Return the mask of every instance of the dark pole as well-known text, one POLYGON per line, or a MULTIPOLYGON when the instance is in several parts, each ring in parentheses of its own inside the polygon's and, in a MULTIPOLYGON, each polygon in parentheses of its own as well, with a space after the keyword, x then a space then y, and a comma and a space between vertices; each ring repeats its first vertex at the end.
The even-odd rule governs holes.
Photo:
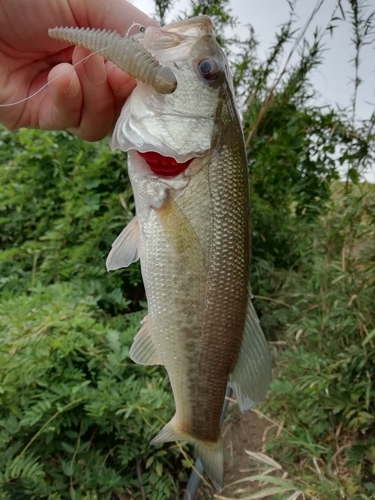
MULTIPOLYGON (((199 458, 195 460, 194 468, 191 473, 183 496, 182 500, 195 500, 196 495, 201 483, 201 475, 203 475, 204 471, 203 465, 199 458)), ((224 402, 221 417, 221 426, 224 420, 227 409, 229 403, 229 399, 232 395, 232 386, 228 383, 224 402)))

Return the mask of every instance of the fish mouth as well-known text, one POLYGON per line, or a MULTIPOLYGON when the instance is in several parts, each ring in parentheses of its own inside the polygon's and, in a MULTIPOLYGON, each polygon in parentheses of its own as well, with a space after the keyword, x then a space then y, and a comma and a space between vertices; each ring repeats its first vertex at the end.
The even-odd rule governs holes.
POLYGON ((194 158, 188 159, 187 161, 180 163, 173 157, 164 156, 156 152, 151 151, 149 152, 141 152, 137 151, 138 155, 142 157, 149 167, 152 172, 156 175, 162 177, 175 177, 177 176, 187 169, 194 158))

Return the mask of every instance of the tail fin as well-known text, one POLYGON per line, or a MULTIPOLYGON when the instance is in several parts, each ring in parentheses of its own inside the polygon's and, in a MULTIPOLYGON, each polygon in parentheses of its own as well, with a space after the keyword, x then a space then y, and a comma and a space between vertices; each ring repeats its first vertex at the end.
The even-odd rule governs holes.
POLYGON ((223 487, 224 465, 224 452, 221 438, 215 443, 200 441, 191 438, 191 441, 194 445, 196 453, 202 462, 205 471, 211 480, 214 486, 217 490, 221 491, 223 487))
POLYGON ((166 424, 155 438, 151 442, 152 446, 166 442, 185 440, 194 445, 196 454, 202 462, 205 471, 211 480, 216 489, 220 491, 223 487, 224 465, 224 452, 221 437, 216 443, 198 440, 191 436, 186 434, 180 433, 176 430, 174 419, 166 424))

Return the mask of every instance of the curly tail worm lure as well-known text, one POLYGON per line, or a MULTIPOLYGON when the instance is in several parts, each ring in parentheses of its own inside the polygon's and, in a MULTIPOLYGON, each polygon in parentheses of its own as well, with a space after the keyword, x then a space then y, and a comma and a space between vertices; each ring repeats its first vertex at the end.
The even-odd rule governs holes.
POLYGON ((159 93, 164 94, 169 94, 174 92, 177 86, 177 81, 173 72, 169 67, 163 67, 139 41, 130 37, 123 37, 115 31, 97 29, 71 28, 66 28, 60 27, 58 28, 49 29, 49 36, 55 39, 68 42, 72 44, 81 46, 90 50, 95 51, 114 63, 122 70, 134 78, 150 85, 159 93))

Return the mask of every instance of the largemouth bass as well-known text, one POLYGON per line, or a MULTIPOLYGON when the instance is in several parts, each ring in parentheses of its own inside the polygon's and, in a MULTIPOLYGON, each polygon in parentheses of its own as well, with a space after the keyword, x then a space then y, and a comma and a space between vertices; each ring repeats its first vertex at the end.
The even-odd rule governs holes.
POLYGON ((218 489, 223 486, 223 448, 220 435, 220 416, 229 377, 242 412, 265 397, 271 377, 269 352, 251 301, 249 282, 250 243, 249 238, 249 195, 247 166, 241 126, 233 95, 232 80, 226 58, 216 41, 211 20, 203 16, 157 28, 147 28, 142 42, 162 65, 170 67, 177 78, 177 89, 170 95, 160 95, 146 84, 138 84, 124 108, 113 135, 112 146, 129 152, 129 173, 135 197, 136 217, 115 242, 107 263, 109 269, 127 266, 139 256, 148 304, 148 313, 131 349, 131 359, 140 364, 163 364, 168 372, 176 405, 176 414, 154 440, 153 444, 184 439, 193 443, 206 471, 218 489))
POLYGON ((176 413, 151 443, 156 444, 183 439, 193 443, 208 475, 219 490, 223 485, 223 447, 220 434, 220 417, 228 379, 232 385, 241 411, 246 411, 265 397, 271 377, 271 365, 269 351, 252 304, 249 283, 250 242, 249 229, 249 194, 247 164, 241 125, 234 98, 233 84, 226 57, 216 41, 210 17, 202 16, 159 28, 149 26, 137 39, 144 49, 150 52, 163 68, 169 68, 167 93, 162 93, 145 78, 139 83, 124 107, 113 134, 112 147, 128 152, 128 167, 135 200, 136 216, 115 241, 107 260, 108 271, 125 267, 139 258, 148 302, 148 313, 130 351, 131 358, 137 363, 148 365, 163 364, 168 373, 175 401, 176 413))

